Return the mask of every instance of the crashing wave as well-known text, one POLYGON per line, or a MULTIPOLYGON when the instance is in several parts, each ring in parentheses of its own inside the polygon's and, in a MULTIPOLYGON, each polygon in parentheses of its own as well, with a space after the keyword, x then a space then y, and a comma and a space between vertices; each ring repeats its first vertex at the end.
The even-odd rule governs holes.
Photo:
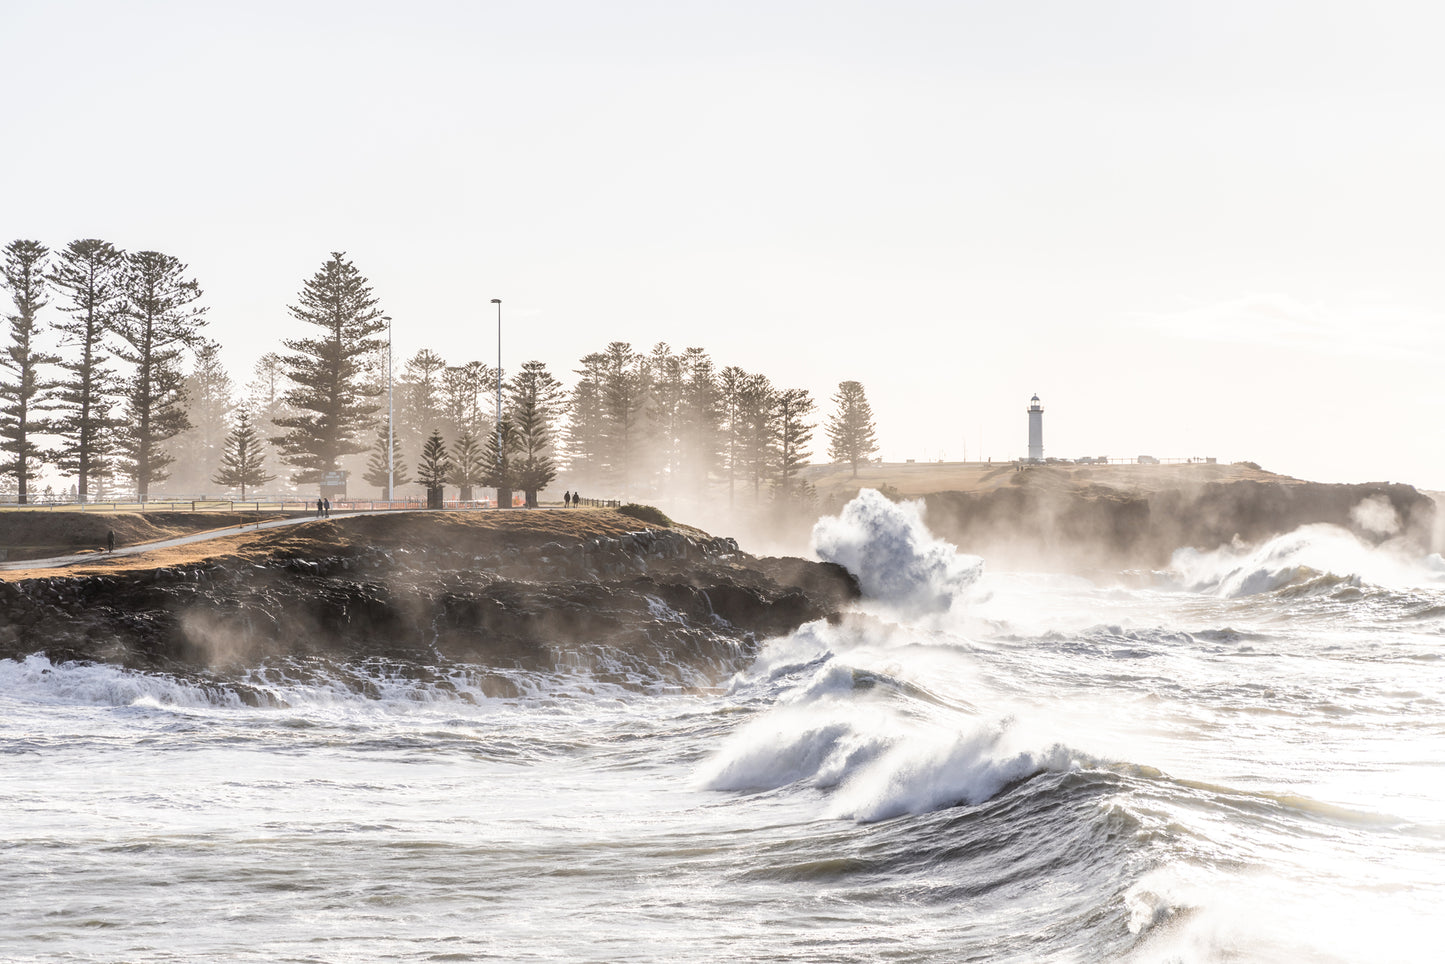
POLYGON ((1357 589, 1363 586, 1405 587, 1438 584, 1443 577, 1426 560, 1423 565, 1396 552, 1388 546, 1371 547, 1344 528, 1319 523, 1300 528, 1255 547, 1232 545, 1206 552, 1190 548, 1179 549, 1173 555, 1171 567, 1185 588, 1228 598, 1236 598, 1280 591, 1298 593, 1329 593, 1341 588, 1357 589))
POLYGON ((983 560, 958 553, 953 545, 934 537, 923 522, 921 502, 894 503, 875 490, 865 489, 846 505, 838 516, 819 519, 812 532, 813 549, 820 559, 842 565, 857 578, 864 596, 907 614, 946 613, 979 577, 983 560))

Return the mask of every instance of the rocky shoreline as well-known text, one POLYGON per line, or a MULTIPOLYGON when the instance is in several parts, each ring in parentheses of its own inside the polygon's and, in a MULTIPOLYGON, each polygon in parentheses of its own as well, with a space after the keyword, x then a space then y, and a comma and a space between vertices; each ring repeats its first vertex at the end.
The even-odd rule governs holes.
MULTIPOLYGON (((48 576, 0 584, 0 658, 18 659, 41 652, 51 661, 103 661, 134 669, 239 680, 267 661, 394 664, 407 673, 459 663, 483 668, 482 687, 489 695, 516 695, 512 671, 583 673, 600 682, 634 687, 711 685, 740 668, 765 638, 835 614, 858 594, 857 583, 842 567, 792 558, 757 558, 740 551, 733 540, 668 527, 572 536, 528 529, 520 512, 515 527, 471 530, 452 521, 417 512, 408 519, 365 517, 310 523, 284 535, 257 538, 254 550, 155 569, 48 576)), ((260 699, 240 686, 242 699, 260 699)))

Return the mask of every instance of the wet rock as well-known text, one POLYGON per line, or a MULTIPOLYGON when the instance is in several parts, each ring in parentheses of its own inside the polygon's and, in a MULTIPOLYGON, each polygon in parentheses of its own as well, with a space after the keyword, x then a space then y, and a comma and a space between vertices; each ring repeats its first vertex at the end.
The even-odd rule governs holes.
MULTIPOLYGON (((549 542, 526 549, 510 545, 494 551, 363 546, 328 558, 278 557, 267 563, 233 562, 90 577, 50 578, 0 585, 0 659, 44 652, 53 660, 105 661, 145 670, 226 674, 233 680, 275 659, 395 660, 414 667, 449 661, 500 670, 583 672, 620 685, 678 684, 723 678, 743 665, 764 638, 836 613, 858 595, 857 583, 840 567, 797 559, 756 559, 740 552, 733 539, 700 539, 669 530, 643 530, 612 538, 549 542)), ((490 695, 515 695, 515 684, 493 673, 481 688, 490 695)), ((236 692, 241 700, 263 699, 262 691, 236 692)))

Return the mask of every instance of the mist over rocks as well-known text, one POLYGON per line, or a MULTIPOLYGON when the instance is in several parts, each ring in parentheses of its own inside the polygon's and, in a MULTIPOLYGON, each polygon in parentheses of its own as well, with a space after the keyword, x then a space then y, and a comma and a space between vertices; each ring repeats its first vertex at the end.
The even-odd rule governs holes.
MULTIPOLYGON (((148 569, 52 576, 0 583, 0 658, 18 659, 41 651, 52 661, 105 661, 135 669, 210 675, 235 681, 267 662, 285 661, 289 672, 303 671, 307 660, 392 663, 403 673, 431 673, 455 663, 499 671, 576 672, 625 686, 709 686, 736 671, 766 637, 833 614, 858 595, 857 584, 841 567, 798 559, 757 558, 740 551, 734 541, 679 527, 630 530, 636 519, 596 520, 616 513, 588 510, 558 521, 565 513, 508 512, 471 526, 463 514, 417 513, 324 520, 253 536, 241 546, 191 563, 148 569)), ((500 672, 481 681, 490 695, 514 695, 514 684, 500 672)))
POLYGON ((1322 523, 1343 527, 1370 545, 1396 539, 1424 552, 1434 549, 1437 509, 1434 499, 1411 486, 1394 483, 1340 484, 1307 482, 1280 476, 1196 482, 1181 474, 1173 482, 1161 472, 1138 476, 1148 484, 1094 481, 1088 473, 1038 465, 1015 473, 1005 485, 973 491, 944 491, 923 496, 930 528, 965 551, 982 554, 987 560, 1055 569, 1165 567, 1177 548, 1208 550, 1235 543, 1257 543, 1307 525, 1322 523))

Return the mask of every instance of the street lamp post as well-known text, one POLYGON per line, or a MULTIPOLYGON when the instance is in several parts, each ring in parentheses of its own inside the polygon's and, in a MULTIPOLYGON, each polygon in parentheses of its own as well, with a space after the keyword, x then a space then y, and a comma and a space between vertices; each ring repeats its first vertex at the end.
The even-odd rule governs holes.
POLYGON ((392 319, 389 315, 385 317, 388 333, 388 429, 387 468, 387 502, 391 503, 394 497, 394 424, 393 382, 392 319))
POLYGON ((494 299, 490 301, 497 306, 497 376, 495 416, 497 460, 496 468, 497 482, 498 508, 503 508, 502 501, 504 492, 510 503, 510 489, 504 486, 503 473, 503 459, 501 413, 502 371, 502 357, 501 350, 502 340, 501 299, 494 299))

